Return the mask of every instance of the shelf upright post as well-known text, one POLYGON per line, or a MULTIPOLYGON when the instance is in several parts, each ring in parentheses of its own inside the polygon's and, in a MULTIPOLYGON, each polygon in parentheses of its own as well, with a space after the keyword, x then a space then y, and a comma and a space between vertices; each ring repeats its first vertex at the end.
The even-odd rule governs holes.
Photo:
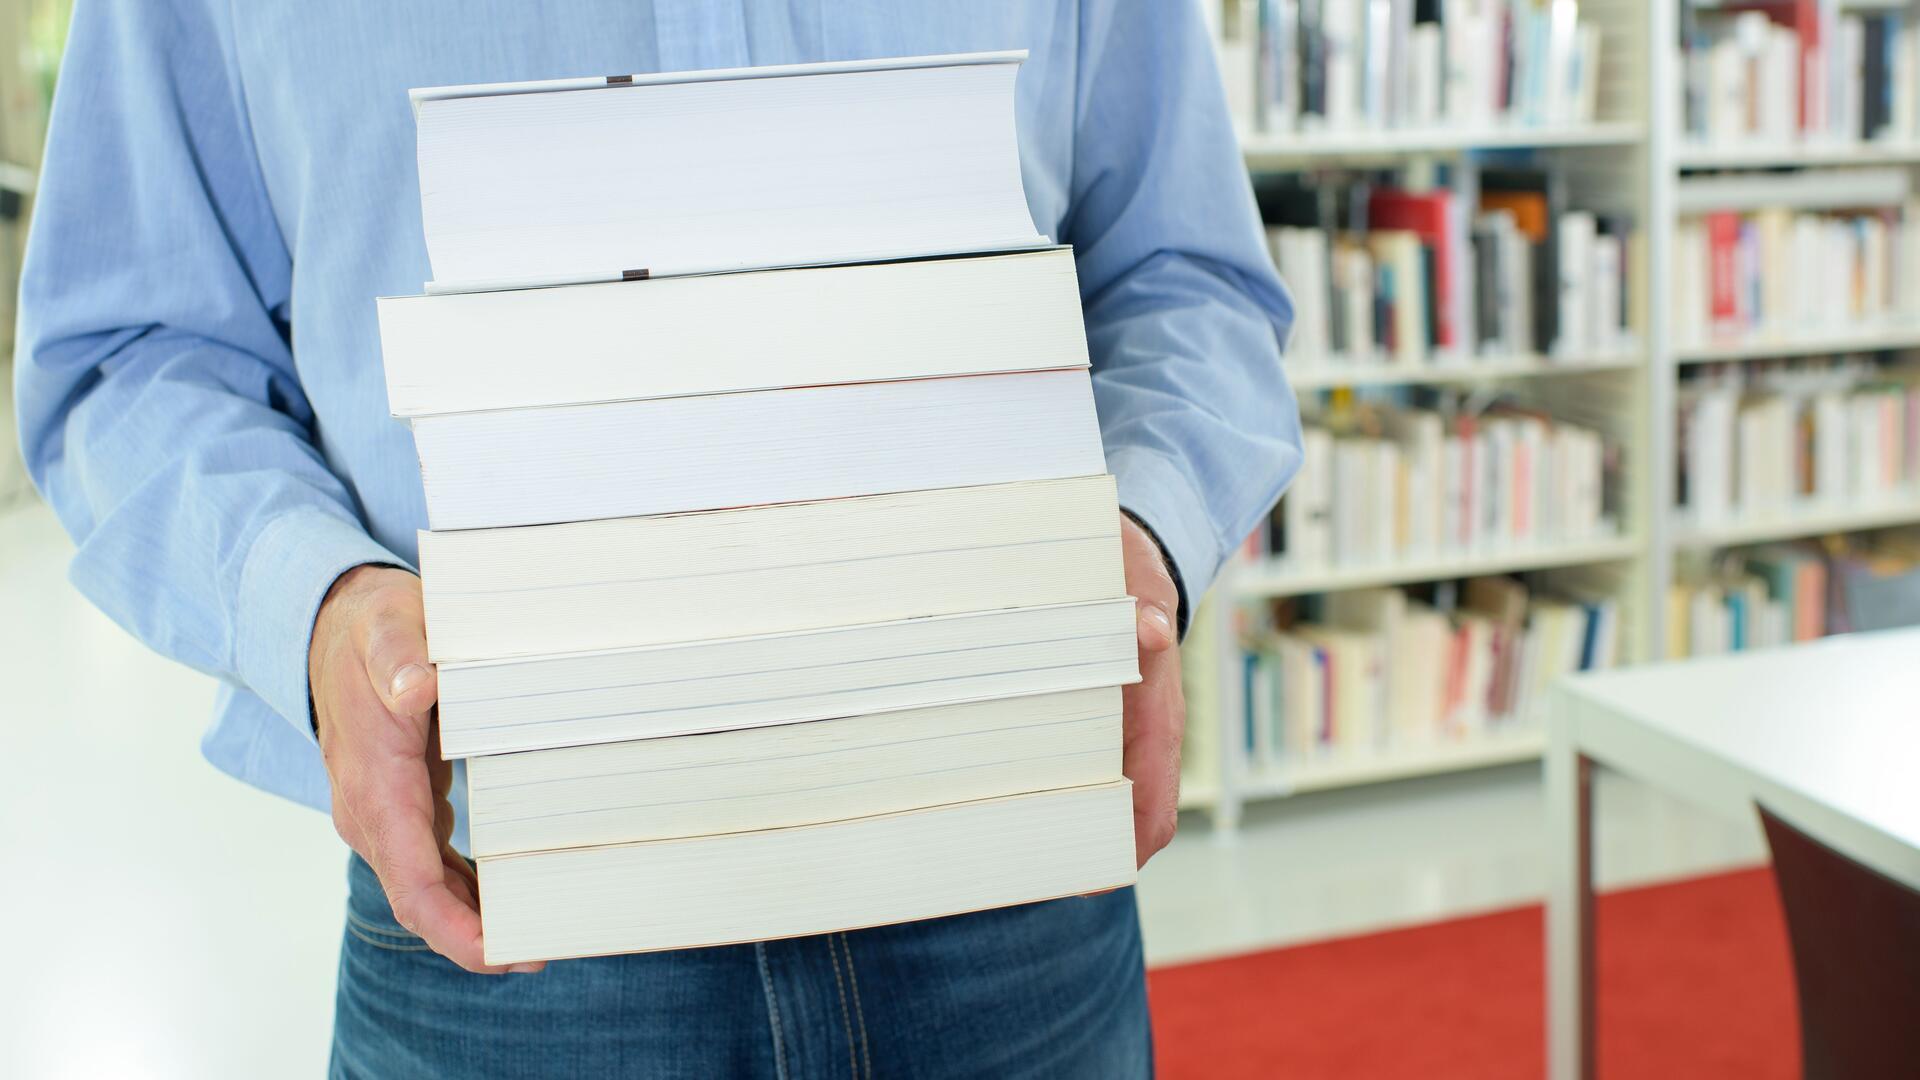
POLYGON ((1236 612, 1240 601, 1237 571, 1238 557, 1228 559, 1215 585, 1214 603, 1210 604, 1213 673, 1218 678, 1215 715, 1203 720, 1215 724, 1215 752, 1219 755, 1217 788, 1210 814, 1215 842, 1236 841, 1244 803, 1241 785, 1243 778, 1242 756, 1235 750, 1245 739, 1240 727, 1247 713, 1244 697, 1244 676, 1236 625, 1236 612))
POLYGON ((1648 229, 1647 280, 1647 449, 1651 467, 1646 501, 1648 552, 1641 626, 1646 649, 1640 660, 1657 660, 1667 655, 1664 612, 1674 572, 1673 514, 1677 431, 1677 367, 1674 348, 1672 309, 1674 282, 1679 128, 1678 36, 1677 5, 1655 2, 1646 6, 1647 94, 1645 106, 1648 229))

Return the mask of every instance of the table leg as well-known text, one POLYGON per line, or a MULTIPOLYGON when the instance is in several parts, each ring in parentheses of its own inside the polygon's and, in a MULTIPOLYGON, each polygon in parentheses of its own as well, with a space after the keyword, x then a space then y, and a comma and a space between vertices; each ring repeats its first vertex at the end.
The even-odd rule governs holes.
POLYGON ((1548 1076, 1553 1080, 1593 1080, 1597 1075, 1595 1064, 1594 941, 1592 873, 1592 762, 1576 750, 1563 717, 1555 719, 1545 762, 1545 799, 1549 832, 1547 849, 1549 870, 1546 921, 1548 1076))

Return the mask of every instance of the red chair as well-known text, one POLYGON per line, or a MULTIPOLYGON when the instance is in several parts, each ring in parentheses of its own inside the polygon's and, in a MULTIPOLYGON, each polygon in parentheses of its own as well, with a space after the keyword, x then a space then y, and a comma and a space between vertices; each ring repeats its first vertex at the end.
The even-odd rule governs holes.
POLYGON ((1920 1075, 1920 893, 1824 845, 1760 806, 1791 943, 1801 1017, 1804 1077, 1808 1080, 1913 1080, 1920 1075))

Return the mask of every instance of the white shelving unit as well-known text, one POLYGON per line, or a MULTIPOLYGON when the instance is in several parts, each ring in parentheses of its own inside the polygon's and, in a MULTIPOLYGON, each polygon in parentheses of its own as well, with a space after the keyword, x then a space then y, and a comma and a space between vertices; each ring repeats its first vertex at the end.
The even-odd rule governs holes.
POLYGON ((1675 163, 1678 168, 1687 171, 1727 170, 1842 165, 1920 163, 1920 141, 1899 140, 1866 142, 1814 142, 1792 145, 1752 145, 1737 143, 1721 146, 1682 143, 1676 151, 1675 163))
POLYGON ((1533 355, 1488 357, 1417 366, 1377 363, 1302 365, 1288 369, 1289 383, 1296 391, 1351 387, 1422 385, 1475 385, 1519 378, 1579 375, 1641 367, 1645 359, 1640 351, 1614 354, 1563 358, 1545 358, 1533 355))
POLYGON ((1215 646, 1196 659, 1210 667, 1209 708, 1192 711, 1188 726, 1213 725, 1195 744, 1208 760, 1183 790, 1182 807, 1207 811, 1220 834, 1229 837, 1248 801, 1531 760, 1541 753, 1541 728, 1529 718, 1498 723, 1483 737, 1367 755, 1310 759, 1276 771, 1245 768, 1238 753, 1242 671, 1234 639, 1233 604, 1310 593, 1554 568, 1610 564, 1621 568, 1622 655, 1628 663, 1665 655, 1661 618, 1676 556, 1681 552, 1920 522, 1920 495, 1875 505, 1809 506, 1704 525, 1686 520, 1675 508, 1676 400, 1680 373, 1691 364, 1920 348, 1920 325, 1873 326, 1677 346, 1671 329, 1675 221, 1724 197, 1737 206, 1788 192, 1787 202, 1854 197, 1835 188, 1874 187, 1896 169, 1920 191, 1920 141, 1778 145, 1698 145, 1685 141, 1680 130, 1679 0, 1580 0, 1580 15, 1600 23, 1605 42, 1598 124, 1560 129, 1433 130, 1243 136, 1244 158, 1253 172, 1309 171, 1333 167, 1415 165, 1483 150, 1531 148, 1558 156, 1568 172, 1575 203, 1629 212, 1640 225, 1645 252, 1636 267, 1640 346, 1630 352, 1581 358, 1481 357, 1472 362, 1434 365, 1340 364, 1298 354, 1287 357, 1290 382, 1303 399, 1337 388, 1442 385, 1469 387, 1584 376, 1628 390, 1609 433, 1629 454, 1617 536, 1581 544, 1347 565, 1234 564, 1216 582, 1205 637, 1215 646), (1809 168, 1859 170, 1837 184, 1809 185, 1790 170, 1809 168))
POLYGON ((1776 513, 1754 513, 1724 522, 1700 523, 1687 521, 1677 513, 1670 540, 1676 548, 1718 548, 1873 529, 1920 522, 1920 493, 1896 500, 1857 505, 1834 505, 1786 508, 1776 513))
POLYGON ((1283 560, 1270 560, 1268 565, 1251 565, 1234 568, 1233 594, 1244 599, 1268 599, 1331 591, 1520 572, 1631 559, 1639 555, 1643 545, 1637 539, 1620 537, 1565 544, 1544 545, 1366 563, 1311 567, 1294 566, 1283 560))
POLYGON ((1672 350, 1675 363, 1682 366, 1696 364, 1920 348, 1920 325, 1907 324, 1884 327, 1869 327, 1835 332, 1772 336, 1720 341, 1697 345, 1677 346, 1672 350))
POLYGON ((1643 130, 1636 122, 1607 122, 1562 128, 1511 126, 1474 129, 1452 127, 1343 133, 1242 134, 1242 153, 1251 167, 1272 171, 1296 170, 1335 163, 1402 160, 1415 155, 1453 156, 1470 150, 1629 146, 1642 142, 1643 130))
POLYGON ((1285 767, 1250 774, 1242 779, 1241 794, 1250 799, 1269 798, 1519 762, 1538 758, 1544 750, 1545 737, 1541 725, 1523 721, 1505 723, 1480 736, 1452 741, 1442 741, 1396 751, 1317 758, 1285 767))

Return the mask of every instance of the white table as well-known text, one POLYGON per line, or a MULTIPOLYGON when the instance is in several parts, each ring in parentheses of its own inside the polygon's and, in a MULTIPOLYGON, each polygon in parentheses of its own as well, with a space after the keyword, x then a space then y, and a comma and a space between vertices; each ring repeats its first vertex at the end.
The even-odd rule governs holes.
POLYGON ((1545 765, 1550 869, 1546 919, 1548 1063, 1552 1080, 1594 1077, 1594 963, 1590 770, 1601 764, 1733 817, 1753 820, 1755 801, 1823 844, 1920 890, 1920 629, 1834 637, 1794 647, 1582 675, 1557 686, 1549 713, 1549 740, 1545 765))

